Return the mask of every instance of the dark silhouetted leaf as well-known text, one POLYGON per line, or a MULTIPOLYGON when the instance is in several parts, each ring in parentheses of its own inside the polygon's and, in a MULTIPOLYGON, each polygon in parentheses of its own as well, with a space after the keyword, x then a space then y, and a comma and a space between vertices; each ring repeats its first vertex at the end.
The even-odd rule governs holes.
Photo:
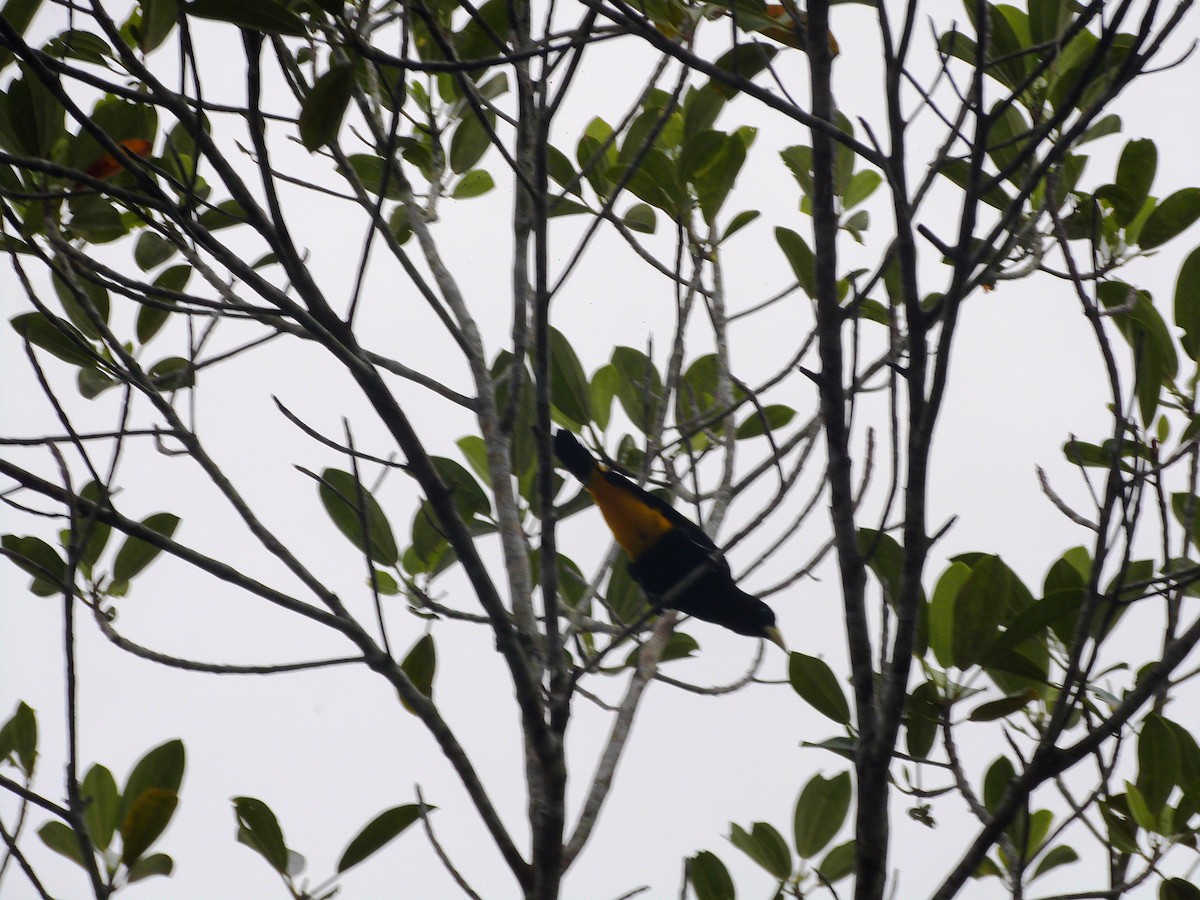
POLYGON ((1138 240, 1141 249, 1148 250, 1162 245, 1178 235, 1200 218, 1200 188, 1191 187, 1179 190, 1161 201, 1150 215, 1141 230, 1138 240))
POLYGON ((689 860, 689 879, 696 894, 697 900, 734 900, 735 894, 733 883, 723 862, 714 854, 709 851, 702 851, 689 860))
POLYGON ((791 652, 789 663, 789 681, 796 692, 817 711, 839 724, 850 724, 850 710, 843 690, 832 670, 823 660, 797 652, 791 652))
POLYGON ((13 756, 26 778, 32 778, 37 758, 38 731, 35 711, 22 701, 18 703, 13 715, 0 728, 0 762, 13 756))
POLYGON ((181 740, 173 739, 151 750, 138 761, 128 776, 121 798, 119 816, 122 830, 136 802, 146 791, 159 790, 177 794, 183 777, 186 761, 185 749, 181 740))
POLYGON ((784 881, 791 877, 792 869, 792 862, 790 850, 784 839, 774 827, 764 822, 756 822, 749 833, 736 824, 732 825, 731 842, 778 880, 784 881))
POLYGON ((227 22, 252 31, 258 31, 275 34, 302 37, 308 34, 303 21, 283 4, 274 0, 193 0, 184 7, 189 14, 197 17, 227 22))
POLYGON ((122 841, 122 861, 127 867, 139 859, 167 827, 178 803, 178 796, 176 792, 159 788, 150 788, 143 791, 133 803, 121 824, 120 830, 122 841))
POLYGON ((287 871, 289 855, 277 818, 265 802, 249 797, 237 797, 233 799, 235 815, 239 825, 238 840, 263 856, 276 871, 282 873, 287 871))
MULTIPOLYGON (((120 581, 129 581, 147 567, 161 552, 159 548, 137 537, 129 536, 125 540, 117 554, 114 564, 113 573, 114 578, 120 581)), ((143 520, 141 524, 147 528, 167 538, 172 537, 180 522, 179 517, 169 513, 155 513, 143 520)))
POLYGON ((165 853, 156 853, 139 859, 128 869, 127 882, 132 883, 152 876, 169 876, 173 869, 173 859, 165 853))
POLYGON ((775 230, 776 240, 783 251, 802 289, 811 297, 815 297, 816 292, 815 275, 815 259, 807 242, 796 231, 778 226, 775 230))
MULTIPOLYGON (((433 680, 436 670, 436 649, 432 635, 426 634, 415 643, 401 664, 401 668, 420 693, 427 697, 432 697, 433 680)), ((410 712, 415 712, 414 708, 401 696, 401 704, 410 712)))
POLYGON ((47 316, 39 312, 32 312, 16 316, 11 321, 12 326, 21 337, 66 362, 78 366, 91 365, 96 357, 89 350, 90 346, 84 336, 67 321, 56 316, 47 316))
POLYGON ((102 851, 107 849, 119 824, 120 802, 120 794, 113 775, 106 767, 96 764, 90 768, 81 785, 81 796, 85 803, 84 820, 90 838, 96 849, 102 851))
POLYGON ((38 831, 38 835, 46 846, 80 866, 85 867, 85 859, 77 834, 68 826, 62 822, 56 820, 45 823, 38 831))
POLYGON ((850 772, 842 772, 828 780, 819 774, 810 779, 800 794, 795 811, 795 844, 797 853, 804 858, 811 858, 824 849, 841 828, 850 804, 852 793, 850 772))
POLYGON ((961 669, 969 668, 979 661, 988 645, 998 637, 999 627, 1012 590, 1011 570, 997 557, 991 556, 978 561, 972 568, 971 574, 958 592, 955 603, 952 641, 954 664, 961 669))
MULTIPOLYGON (((384 811, 364 827, 347 847, 337 865, 337 872, 340 874, 375 853, 399 835, 421 817, 421 810, 419 804, 407 804, 384 811)), ((426 814, 437 807, 426 806, 426 814)))
POLYGON ((353 91, 355 81, 354 68, 350 63, 335 64, 318 78, 302 105, 298 123, 302 144, 311 152, 336 139, 353 91))
POLYGON ((398 551, 393 532, 382 508, 368 490, 349 472, 328 468, 321 473, 319 495, 326 512, 337 527, 357 549, 368 554, 371 561, 384 566, 395 565, 398 560, 398 551))
POLYGON ((773 404, 764 407, 760 410, 756 409, 739 425, 736 431, 736 438, 740 440, 765 435, 768 424, 772 431, 786 426, 795 416, 795 410, 790 407, 779 404, 773 404), (764 416, 767 422, 764 426, 764 416))

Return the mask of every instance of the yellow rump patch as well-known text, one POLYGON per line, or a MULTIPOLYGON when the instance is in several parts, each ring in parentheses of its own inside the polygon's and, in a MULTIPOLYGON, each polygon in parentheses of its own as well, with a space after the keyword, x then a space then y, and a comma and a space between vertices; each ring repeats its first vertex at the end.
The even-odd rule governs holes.
POLYGON ((640 498, 619 485, 613 484, 605 478, 603 470, 597 470, 590 479, 586 487, 602 513, 617 542, 631 559, 635 560, 646 550, 658 542, 664 534, 671 530, 674 526, 660 511, 648 505, 640 498))

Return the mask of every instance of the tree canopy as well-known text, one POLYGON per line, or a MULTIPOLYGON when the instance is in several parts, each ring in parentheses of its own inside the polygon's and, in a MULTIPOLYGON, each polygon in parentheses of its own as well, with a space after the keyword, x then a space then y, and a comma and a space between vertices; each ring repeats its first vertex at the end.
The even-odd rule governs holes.
POLYGON ((9 303, 0 458, 5 594, 15 694, 0 733, 0 884, 31 897, 111 896, 145 880, 176 897, 242 889, 218 861, 240 853, 293 899, 385 889, 420 895, 803 897, 969 896, 978 883, 1009 897, 1192 897, 1200 812, 1200 726, 1189 713, 1200 633, 1196 382, 1200 355, 1200 189, 1168 166, 1196 115, 1145 126, 1127 107, 1191 77, 1190 2, 862 3, 659 0, 410 0, 144 0, 123 5, 7 0, 0 15, 0 238, 9 303), (702 559, 678 592, 727 559, 739 585, 777 611, 790 654, 680 613, 611 540, 590 494, 565 474, 552 449, 559 429, 691 523, 702 559), (728 827, 681 847, 670 836, 725 802, 728 827), (178 691, 169 722, 143 712, 157 682, 178 691), (201 842, 207 863, 176 867, 201 842), (226 802, 220 827, 201 813, 226 802))

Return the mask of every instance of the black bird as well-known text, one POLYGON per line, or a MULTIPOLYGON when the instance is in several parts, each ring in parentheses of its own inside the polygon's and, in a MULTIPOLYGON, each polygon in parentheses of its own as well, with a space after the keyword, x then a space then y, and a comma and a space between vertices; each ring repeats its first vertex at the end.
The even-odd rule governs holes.
POLYGON ((774 613, 765 603, 737 587, 722 552, 701 529, 662 500, 639 487, 626 478, 598 463, 569 431, 560 429, 555 435, 554 450, 564 468, 581 481, 601 511, 615 539, 629 557, 631 575, 658 609, 671 608, 748 636, 767 638, 786 650, 774 613))

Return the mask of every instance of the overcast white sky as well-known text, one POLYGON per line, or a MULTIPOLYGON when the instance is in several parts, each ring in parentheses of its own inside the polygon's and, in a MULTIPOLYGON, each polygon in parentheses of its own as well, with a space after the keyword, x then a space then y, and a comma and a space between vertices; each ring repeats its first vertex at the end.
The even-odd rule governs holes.
MULTIPOLYGON (((348 839, 380 810, 413 800, 420 784, 446 849, 484 898, 515 897, 514 885, 438 749, 378 677, 353 668, 260 678, 216 677, 162 669, 120 653, 84 623, 79 635, 82 759, 106 763, 121 780, 141 753, 173 736, 185 739, 189 762, 177 819, 156 847, 176 858, 176 875, 130 887, 129 897, 245 900, 284 895, 268 865, 234 840, 233 795, 259 796, 277 812, 290 847, 306 855, 314 884, 331 872, 348 839)), ((1086 493, 1058 449, 1070 434, 1098 441, 1108 430, 1098 358, 1075 300, 1062 286, 1043 280, 1009 283, 966 304, 932 483, 932 524, 959 517, 935 553, 928 586, 956 552, 979 550, 1001 554, 1035 592, 1054 557, 1088 536, 1052 509, 1038 490, 1033 465, 1044 465, 1067 500, 1083 503, 1086 493)), ((702 698, 660 684, 651 686, 594 842, 566 879, 565 898, 612 898, 644 884, 649 898, 678 896, 683 856, 712 848, 730 865, 745 896, 767 896, 770 880, 726 841, 730 822, 769 821, 789 836, 796 793, 812 774, 842 771, 845 761, 797 745, 836 733, 786 686, 761 686, 724 698, 702 698)), ((344 375, 315 349, 279 344, 202 374, 196 416, 210 452, 286 541, 358 611, 369 613, 360 559, 323 516, 311 481, 294 469, 345 465, 279 418, 272 394, 325 434, 336 435, 349 416, 360 448, 385 455, 392 447, 344 375)), ((118 606, 122 632, 167 653, 213 661, 260 663, 340 655, 350 648, 320 630, 160 559, 118 606)), ((487 632, 447 621, 434 628, 441 656, 435 693, 522 846, 526 845, 521 750, 509 685, 487 632)), ((554 305, 555 322, 574 342, 590 375, 616 344, 639 346, 654 332, 665 350, 671 287, 604 232, 554 305)), ((0 711, 22 699, 39 711, 42 792, 59 797, 64 740, 60 603, 27 595, 25 575, 0 564, 0 711)), ((746 308, 788 282, 788 269, 770 231, 775 224, 807 229, 778 150, 808 136, 749 103, 727 109, 720 126, 754 123, 762 128, 729 209, 760 208, 765 215, 731 242, 726 258, 732 308, 746 308)), ((263 557, 187 459, 131 451, 120 472, 122 509, 132 516, 168 509, 184 517, 179 536, 271 583, 290 584, 278 565, 263 557)), ((1108 181, 1125 138, 1151 137, 1159 143, 1158 197, 1200 182, 1200 73, 1193 61, 1135 87, 1117 105, 1126 130, 1092 146, 1087 182, 1108 181)), ((495 350, 503 345, 509 317, 508 188, 479 200, 442 204, 441 244, 495 350)), ((444 372, 456 387, 466 388, 462 367, 441 364, 453 350, 382 259, 369 281, 363 327, 371 349, 444 372)), ((455 889, 417 829, 342 879, 344 898, 455 896, 455 889)), ((567 152, 591 115, 619 119, 646 69, 626 40, 597 47, 560 125, 567 152)), ((770 598, 792 649, 825 657, 841 672, 844 654, 837 581, 828 566, 821 577, 770 598)), ((896 798, 898 898, 925 895, 970 831, 954 798, 935 806, 936 831, 909 822, 896 798)), ((309 198, 291 221, 321 284, 334 299, 350 291, 363 227, 340 207, 309 198)), ((843 111, 878 123, 882 97, 880 55, 868 9, 842 5, 832 18, 842 48, 834 82, 843 111)), ((795 296, 764 318, 734 329, 734 371, 751 383, 787 356, 810 320, 795 296)), ((57 431, 10 328, 0 328, 0 435, 30 435, 57 431)), ((753 655, 754 643, 698 622, 686 628, 704 647, 700 659, 671 664, 667 673, 705 685, 736 678, 753 655)), ((580 800, 608 723, 606 714, 579 700, 570 732, 573 800, 580 800)), ((448 457, 471 423, 416 390, 401 388, 431 449, 448 457)), ((205 89, 238 91, 241 46, 231 25, 198 28, 200 56, 220 65, 205 89)), ((597 514, 584 513, 562 526, 559 548, 590 570, 608 542, 597 514)), ((1127 275, 1168 310, 1181 254, 1173 249, 1130 268, 1127 275)), ((27 838, 25 848, 51 891, 62 897, 84 896, 84 875, 27 838)), ((414 488, 397 474, 378 493, 402 542, 411 519, 414 488)), ((885 206, 876 202, 866 249, 845 244, 843 270, 873 263, 887 238, 885 206)), ((810 414, 816 403, 810 384, 797 377, 769 398, 810 414)), ((112 425, 116 397, 76 405, 84 428, 112 425)), ((797 96, 807 96, 806 62, 797 52, 781 55, 778 66, 797 96)), ((14 276, 0 271, 0 311, 6 319, 27 309, 14 276)), ((50 530, 0 507, 0 531, 50 536, 50 530)), ((818 517, 792 558, 778 561, 776 576, 825 538, 828 524, 818 517)), ((422 623, 398 611, 392 616, 395 643, 409 645, 423 633, 422 623)), ((33 895, 16 871, 6 877, 3 896, 21 900, 33 895)), ((926 291, 944 284, 936 256, 925 247, 926 291)), ((768 647, 767 676, 785 676, 785 656, 768 647)), ((966 749, 978 765, 996 755, 996 744, 966 749)), ((1195 706, 1172 711, 1188 728, 1200 727, 1195 706)), ((1079 865, 1044 886, 1079 884, 1079 865)), ((727 535, 753 512, 734 507, 727 535)), ((736 572, 755 555, 743 546, 732 560, 736 572)), ((165 354, 179 334, 159 337, 151 348, 165 354)), ((222 327, 218 342, 236 343, 236 329, 222 327)), ((441 586, 453 597, 462 584, 451 577, 441 586)), ((556 219, 555 227, 573 236, 574 222, 556 219)), ((1196 244, 1200 230, 1192 227, 1180 246, 1196 244)), ((775 580, 764 570, 746 588, 775 580)), ((966 896, 997 896, 978 884, 966 896)), ((72 392, 65 370, 54 381, 72 392)), ((285 168, 305 154, 291 148, 285 168)), ((667 252, 669 235, 651 243, 667 252)))

